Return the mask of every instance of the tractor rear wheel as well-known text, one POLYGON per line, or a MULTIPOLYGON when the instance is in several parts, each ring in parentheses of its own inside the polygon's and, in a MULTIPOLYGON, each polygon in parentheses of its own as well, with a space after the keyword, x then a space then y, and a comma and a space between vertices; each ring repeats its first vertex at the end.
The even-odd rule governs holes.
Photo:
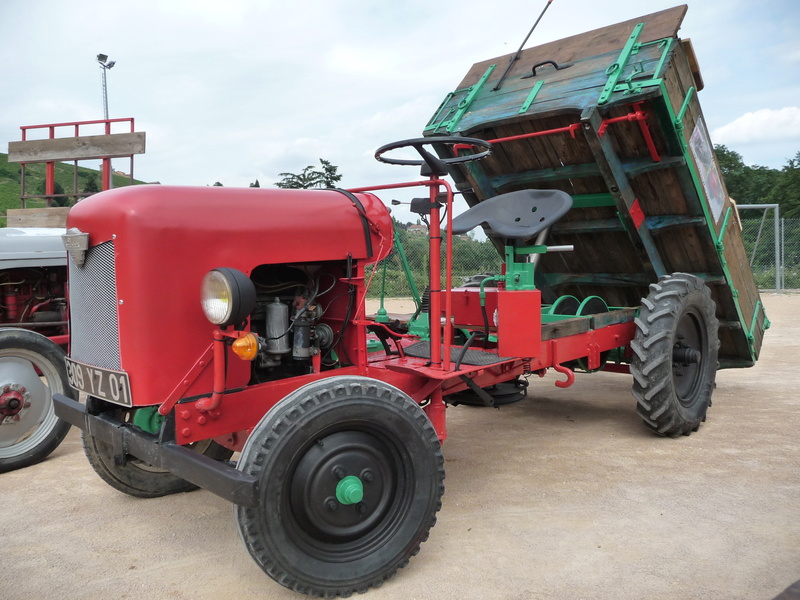
POLYGON ((409 396, 391 385, 365 377, 341 376, 316 381, 290 394, 266 414, 251 434, 243 450, 238 468, 258 479, 258 505, 252 508, 236 506, 235 511, 239 532, 252 557, 271 578, 290 589, 314 596, 345 596, 381 585, 416 554, 435 522, 444 489, 444 462, 436 433, 424 412, 409 396))
POLYGON ((47 338, 32 331, 8 328, 0 330, 0 473, 32 465, 46 458, 63 441, 71 425, 55 416, 52 394, 59 393, 74 398, 75 393, 68 384, 63 349, 47 338))
POLYGON ((637 410, 647 427, 660 435, 673 437, 688 435, 699 428, 701 422, 705 421, 715 382, 719 343, 717 335, 718 321, 715 315, 715 304, 705 283, 698 277, 682 272, 660 278, 657 284, 651 284, 648 296, 644 299, 636 322, 636 335, 630 346, 633 351, 631 370, 634 379, 632 391, 637 401, 637 410))
MULTIPOLYGON (((133 456, 126 456, 123 464, 119 464, 114 455, 114 451, 111 445, 101 441, 84 431, 82 437, 84 451, 90 464, 103 481, 119 491, 135 497, 151 498, 195 490, 197 486, 167 471, 156 468, 133 456)), ((203 440, 187 446, 193 450, 215 460, 224 461, 231 458, 233 451, 218 444, 212 440, 203 440)), ((89 396, 87 400, 87 409, 91 412, 102 410, 111 412, 119 422, 132 422, 131 410, 123 409, 89 396)))

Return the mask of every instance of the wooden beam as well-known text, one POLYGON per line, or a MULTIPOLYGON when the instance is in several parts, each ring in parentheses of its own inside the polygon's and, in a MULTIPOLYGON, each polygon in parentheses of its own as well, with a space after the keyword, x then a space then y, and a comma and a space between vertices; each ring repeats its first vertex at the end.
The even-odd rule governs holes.
POLYGON ((69 207, 52 207, 50 208, 20 209, 8 209, 7 214, 7 227, 32 227, 61 228, 66 227, 66 221, 69 207))
POLYGON ((133 133, 70 137, 29 141, 9 142, 8 151, 8 163, 34 163, 122 157, 145 153, 145 132, 134 132, 133 133))

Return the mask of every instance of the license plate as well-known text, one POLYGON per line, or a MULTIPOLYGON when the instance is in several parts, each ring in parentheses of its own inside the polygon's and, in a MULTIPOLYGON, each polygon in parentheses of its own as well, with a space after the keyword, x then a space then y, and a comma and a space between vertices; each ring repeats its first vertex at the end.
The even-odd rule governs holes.
POLYGON ((94 397, 125 406, 132 406, 132 400, 129 379, 127 373, 91 366, 66 358, 66 365, 69 385, 79 391, 84 392, 94 397))

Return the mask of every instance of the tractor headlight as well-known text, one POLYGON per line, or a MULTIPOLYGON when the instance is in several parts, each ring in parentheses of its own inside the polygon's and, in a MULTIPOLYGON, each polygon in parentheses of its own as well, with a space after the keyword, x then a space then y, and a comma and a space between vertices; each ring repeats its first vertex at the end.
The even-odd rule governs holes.
POLYGON ((216 325, 225 326, 235 325, 243 323, 256 307, 256 293, 254 284, 246 274, 238 270, 230 268, 219 268, 210 271, 204 276, 201 286, 201 302, 204 313, 210 322, 216 325))

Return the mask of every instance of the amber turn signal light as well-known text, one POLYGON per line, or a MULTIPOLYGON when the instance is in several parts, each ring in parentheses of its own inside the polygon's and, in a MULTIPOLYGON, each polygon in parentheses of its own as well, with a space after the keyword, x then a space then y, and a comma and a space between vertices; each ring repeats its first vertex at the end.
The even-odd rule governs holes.
POLYGON ((258 353, 259 348, 259 344, 257 336, 251 332, 236 339, 232 344, 232 350, 240 359, 251 361, 255 359, 258 353))

